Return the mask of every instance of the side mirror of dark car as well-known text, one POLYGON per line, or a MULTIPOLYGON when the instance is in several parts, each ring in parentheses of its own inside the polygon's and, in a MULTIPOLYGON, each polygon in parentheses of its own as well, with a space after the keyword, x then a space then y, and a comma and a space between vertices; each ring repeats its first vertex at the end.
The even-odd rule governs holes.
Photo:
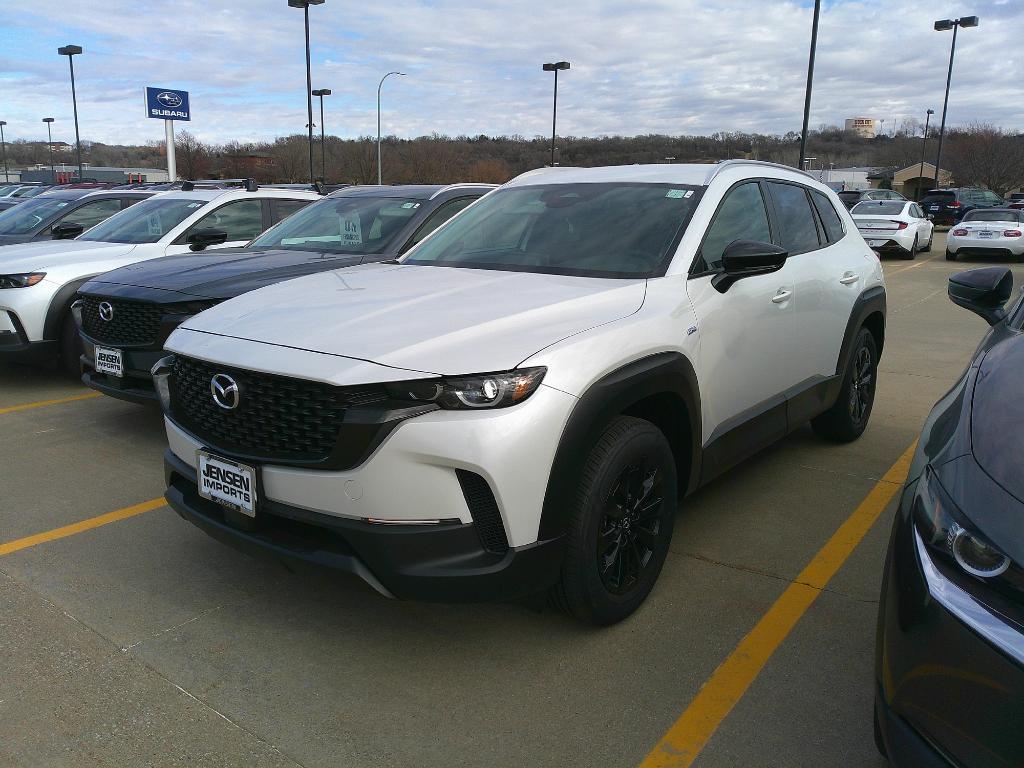
POLYGON ((77 223, 61 223, 54 225, 51 229, 51 237, 58 240, 75 238, 84 232, 84 225, 77 223))
POLYGON ((227 241, 228 235, 226 231, 209 228, 205 228, 195 231, 187 236, 186 241, 192 251, 201 251, 208 247, 221 244, 227 241))
POLYGON ((977 314, 986 320, 991 325, 995 325, 1006 317, 1004 306, 1012 294, 1013 278, 1010 268, 1002 267, 987 267, 958 273, 951 276, 948 282, 948 295, 952 302, 977 314))
POLYGON ((788 251, 770 243, 747 240, 737 240, 727 246, 722 257, 722 271, 712 279, 712 285, 721 293, 725 293, 731 285, 742 279, 771 273, 783 268, 788 256, 788 251))

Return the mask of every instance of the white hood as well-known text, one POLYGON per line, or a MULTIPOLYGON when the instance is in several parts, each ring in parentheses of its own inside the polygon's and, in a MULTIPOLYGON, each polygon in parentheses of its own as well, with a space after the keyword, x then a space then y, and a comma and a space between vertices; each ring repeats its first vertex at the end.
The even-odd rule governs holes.
POLYGON ((4 246, 0 251, 0 274, 15 274, 46 270, 77 263, 83 260, 93 261, 119 257, 130 253, 137 245, 75 240, 52 240, 30 243, 4 246))
POLYGON ((435 374, 467 374, 511 369, 541 349, 566 337, 635 313, 644 301, 646 281, 573 277, 521 272, 377 264, 311 275, 253 291, 223 303, 192 318, 170 337, 166 348, 184 353, 201 339, 189 340, 195 331, 372 362, 396 368, 435 374))

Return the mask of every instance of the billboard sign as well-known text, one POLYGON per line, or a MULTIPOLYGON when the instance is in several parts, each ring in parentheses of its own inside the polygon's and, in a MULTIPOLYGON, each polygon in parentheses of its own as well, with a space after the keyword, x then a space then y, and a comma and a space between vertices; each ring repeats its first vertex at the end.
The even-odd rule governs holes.
POLYGON ((189 95, 187 91, 150 87, 146 87, 145 91, 146 99, 146 113, 148 118, 167 120, 179 120, 190 121, 189 95))

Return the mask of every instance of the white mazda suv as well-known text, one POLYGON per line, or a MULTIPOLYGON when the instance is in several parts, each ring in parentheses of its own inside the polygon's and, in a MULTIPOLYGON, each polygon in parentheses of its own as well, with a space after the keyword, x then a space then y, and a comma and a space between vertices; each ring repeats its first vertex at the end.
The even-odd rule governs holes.
POLYGON ((466 209, 394 263, 366 265, 303 277, 247 293, 190 318, 171 335, 153 375, 165 410, 167 500, 184 518, 231 545, 295 563, 315 563, 354 573, 387 596, 428 600, 508 599, 549 590, 559 604, 582 620, 605 625, 629 616, 650 593, 666 557, 679 500, 743 459, 810 421, 818 434, 835 441, 855 440, 869 422, 885 325, 885 294, 881 266, 833 191, 797 170, 765 163, 730 161, 719 164, 545 169, 524 174, 466 209))

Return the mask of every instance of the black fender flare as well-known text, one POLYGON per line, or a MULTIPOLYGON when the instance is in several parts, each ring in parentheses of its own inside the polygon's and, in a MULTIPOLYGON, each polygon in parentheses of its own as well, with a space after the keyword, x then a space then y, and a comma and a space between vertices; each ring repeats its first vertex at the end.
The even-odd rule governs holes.
POLYGON ((78 291, 91 277, 70 282, 61 287, 51 300, 45 317, 43 335, 43 340, 60 340, 61 326, 65 313, 75 297, 78 291))
POLYGON ((683 354, 676 352, 663 352, 636 360, 608 374, 593 384, 579 399, 572 411, 563 431, 550 472, 539 527, 539 540, 546 540, 561 536, 567 529, 580 476, 588 455, 611 419, 648 397, 663 394, 679 397, 685 407, 689 434, 689 461, 688 476, 681 476, 681 496, 695 488, 700 476, 701 406, 698 382, 693 366, 683 354))
POLYGON ((881 356, 884 341, 886 310, 886 294, 884 286, 879 285, 867 289, 860 294, 855 302, 846 327, 837 363, 836 374, 840 381, 846 371, 855 338, 860 329, 872 315, 877 314, 881 315, 881 327, 871 331, 877 332, 876 340, 879 357, 881 356))

